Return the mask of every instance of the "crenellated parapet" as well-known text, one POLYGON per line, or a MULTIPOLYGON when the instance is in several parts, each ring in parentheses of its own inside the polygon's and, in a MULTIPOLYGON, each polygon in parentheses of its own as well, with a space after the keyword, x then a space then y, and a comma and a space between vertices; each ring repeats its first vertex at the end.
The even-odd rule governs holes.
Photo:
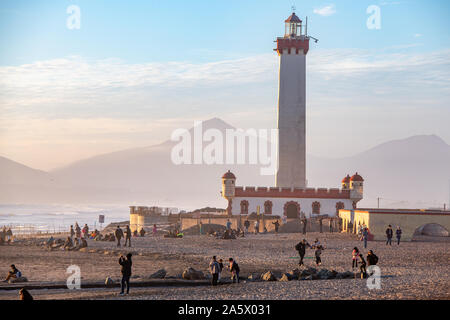
POLYGON ((254 197, 277 198, 312 198, 335 199, 350 199, 350 190, 345 190, 337 188, 293 188, 263 187, 246 186, 242 187, 235 187, 235 197, 254 197))

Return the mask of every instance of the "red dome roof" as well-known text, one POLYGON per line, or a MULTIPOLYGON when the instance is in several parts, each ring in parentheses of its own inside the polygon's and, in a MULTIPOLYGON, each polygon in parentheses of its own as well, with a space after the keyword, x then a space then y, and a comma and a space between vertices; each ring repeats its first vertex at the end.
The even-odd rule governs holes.
POLYGON ((356 171, 355 175, 352 176, 350 180, 353 181, 358 181, 363 182, 364 180, 356 171))
POLYGON ((222 179, 236 179, 235 175, 229 170, 222 176, 222 179))
POLYGON ((288 17, 285 21, 286 22, 296 23, 300 23, 302 22, 299 18, 299 17, 294 14, 296 13, 292 13, 292 15, 288 17))
POLYGON ((342 183, 349 183, 351 179, 349 175, 347 173, 347 175, 342 181, 342 183))

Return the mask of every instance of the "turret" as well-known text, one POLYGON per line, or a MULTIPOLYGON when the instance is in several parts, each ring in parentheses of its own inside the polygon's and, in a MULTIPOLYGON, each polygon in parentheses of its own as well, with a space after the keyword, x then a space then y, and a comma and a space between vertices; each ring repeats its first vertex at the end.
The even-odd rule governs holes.
POLYGON ((224 198, 228 200, 228 204, 227 211, 228 215, 231 215, 232 201, 235 195, 235 186, 236 178, 234 174, 229 170, 222 176, 222 191, 221 193, 224 198))
POLYGON ((364 179, 356 172, 350 179, 350 197, 355 203, 363 198, 363 185, 364 179))

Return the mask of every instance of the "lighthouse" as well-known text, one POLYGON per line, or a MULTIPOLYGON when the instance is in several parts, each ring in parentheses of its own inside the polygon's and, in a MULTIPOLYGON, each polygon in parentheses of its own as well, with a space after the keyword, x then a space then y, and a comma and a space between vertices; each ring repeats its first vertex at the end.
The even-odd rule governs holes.
POLYGON ((309 49, 309 40, 310 38, 307 34, 307 23, 304 27, 300 18, 294 12, 285 21, 285 36, 277 38, 277 49, 273 49, 279 54, 279 80, 278 113, 278 159, 276 179, 276 187, 306 188, 306 71, 306 55, 309 49))

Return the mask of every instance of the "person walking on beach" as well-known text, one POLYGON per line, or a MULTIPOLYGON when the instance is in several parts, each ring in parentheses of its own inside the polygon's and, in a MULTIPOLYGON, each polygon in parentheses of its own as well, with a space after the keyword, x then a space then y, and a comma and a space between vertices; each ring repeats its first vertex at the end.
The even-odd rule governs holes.
POLYGON ((255 227, 254 225, 255 229, 255 234, 258 234, 259 232, 259 220, 256 220, 255 223, 255 227))
POLYGON ((157 235, 157 226, 158 225, 154 224, 152 230, 152 234, 155 238, 157 235))
POLYGON ((295 247, 295 248, 298 252, 300 257, 299 264, 299 266, 305 265, 303 263, 304 256, 306 251, 306 247, 307 245, 310 249, 311 247, 307 241, 305 240, 307 239, 304 239, 298 243, 295 247))
POLYGON ((364 227, 362 233, 362 237, 364 244, 364 248, 367 248, 368 232, 368 228, 366 227, 364 227))
POLYGON ((387 238, 386 245, 392 245, 392 243, 393 231, 391 226, 390 224, 386 230, 386 236, 387 238))
POLYGON ((129 229, 129 225, 126 225, 125 234, 125 242, 124 247, 126 247, 128 242, 128 246, 131 247, 131 237, 132 233, 130 227, 129 229))
POLYGON ((139 232, 141 237, 144 237, 146 232, 145 232, 144 228, 141 228, 140 232, 139 232))
POLYGON ((278 220, 277 220, 274 222, 271 223, 274 224, 275 232, 277 235, 279 228, 280 224, 278 220))
POLYGON ((209 266, 210 272, 212 276, 212 283, 211 281, 212 286, 216 286, 218 282, 220 271, 220 266, 216 259, 216 256, 213 256, 209 266))
POLYGON ((122 280, 121 281, 121 290, 120 295, 124 294, 125 285, 126 287, 126 294, 129 294, 130 284, 130 279, 132 272, 132 262, 131 258, 133 254, 129 253, 125 256, 127 257, 120 256, 119 261, 120 266, 121 265, 122 280))
POLYGON ((121 228, 119 227, 121 226, 117 226, 117 229, 115 231, 115 236, 117 240, 117 247, 120 247, 121 245, 121 239, 123 236, 123 232, 121 228))
POLYGON ((357 260, 360 253, 357 247, 354 247, 353 251, 352 252, 352 270, 358 267, 358 260, 357 260))
POLYGON ((396 234, 397 242, 398 246, 400 244, 401 234, 402 236, 402 231, 400 227, 401 226, 397 226, 396 234))
POLYGON ((203 224, 201 221, 199 224, 199 234, 202 235, 203 233, 203 224))
POLYGON ((332 233, 333 233, 333 221, 330 217, 329 222, 329 232, 332 233))
POLYGON ((234 260, 233 258, 229 258, 229 270, 231 273, 232 274, 231 279, 234 284, 236 282, 239 283, 239 275, 240 269, 238 265, 234 260))

